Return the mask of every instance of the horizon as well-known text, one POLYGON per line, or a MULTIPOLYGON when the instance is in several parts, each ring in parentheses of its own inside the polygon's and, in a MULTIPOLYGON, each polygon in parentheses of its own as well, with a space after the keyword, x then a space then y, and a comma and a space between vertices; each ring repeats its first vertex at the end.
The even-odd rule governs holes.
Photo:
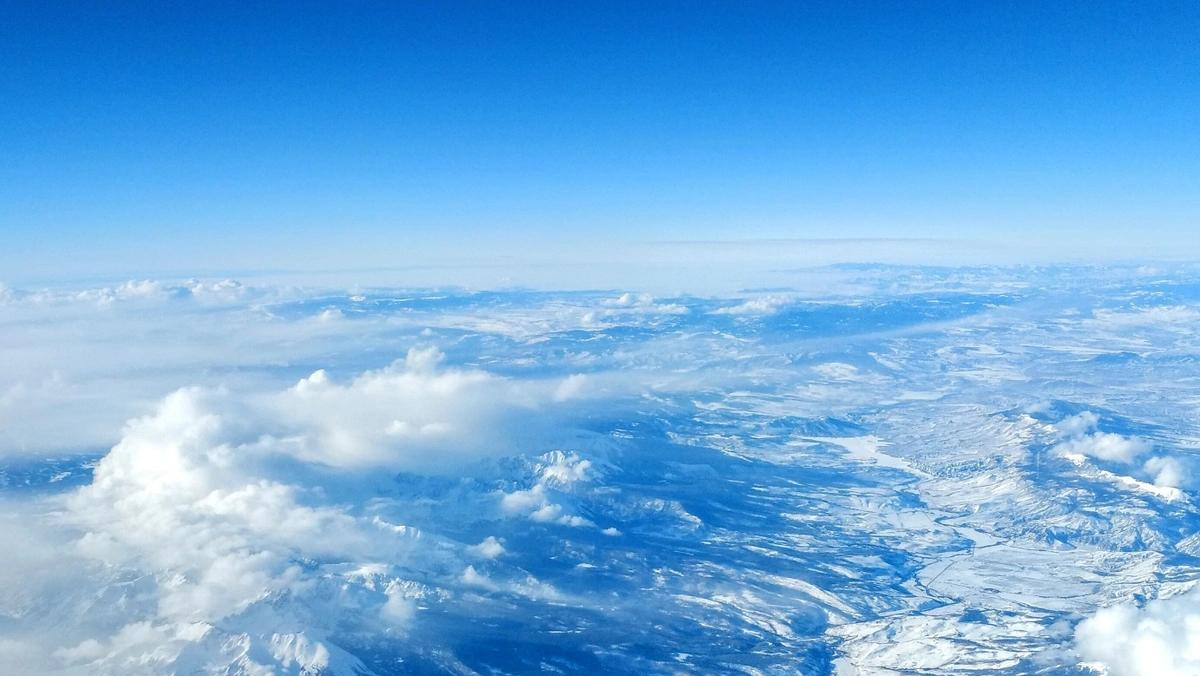
MULTIPOLYGON (((134 3, 115 7, 14 3, 0 10, 0 98, 0 145, 10 160, 0 170, 0 279, 253 268, 312 270, 462 264, 499 255, 533 263, 581 250, 611 254, 665 241, 917 238, 977 242, 962 262, 996 262, 1200 258, 1195 219, 1200 187, 1200 141, 1191 126, 1200 113, 1200 88, 1190 68, 1200 57, 1200 10, 1192 3, 992 3, 847 6, 840 3, 487 5, 424 6, 367 2, 336 5, 209 4, 202 10, 134 3)), ((843 251, 838 262, 870 261, 878 252, 843 251)))
POLYGON ((679 674, 1197 676, 1200 660, 1200 3, 1061 0, 515 2, 387 0, 96 3, 22 0, 0 4, 0 535, 0 671, 38 676, 407 676, 411 674, 679 674))

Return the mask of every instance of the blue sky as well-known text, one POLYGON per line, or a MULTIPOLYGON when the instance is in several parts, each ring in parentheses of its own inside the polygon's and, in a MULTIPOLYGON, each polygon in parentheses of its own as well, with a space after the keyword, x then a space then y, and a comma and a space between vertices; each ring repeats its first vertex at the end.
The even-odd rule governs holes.
POLYGON ((319 269, 557 259, 566 251, 581 259, 662 242, 831 238, 932 238, 1009 243, 1011 257, 1054 258, 1200 255, 1194 234, 1200 198, 1200 79, 1196 75, 1200 6, 1190 3, 592 3, 119 3, 8 3, 0 14, 0 280, 85 274, 180 273, 227 269, 319 269))

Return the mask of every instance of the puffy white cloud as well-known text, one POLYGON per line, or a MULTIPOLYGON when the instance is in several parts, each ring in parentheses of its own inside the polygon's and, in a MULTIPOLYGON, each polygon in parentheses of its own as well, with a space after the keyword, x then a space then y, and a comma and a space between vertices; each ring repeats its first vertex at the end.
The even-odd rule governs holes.
MULTIPOLYGON (((689 314, 689 307, 676 303, 659 303, 653 295, 645 293, 637 294, 627 292, 614 299, 605 300, 601 303, 610 309, 605 312, 606 316, 615 316, 621 312, 632 313, 678 315, 689 314)), ((594 321, 594 317, 589 321, 585 315, 585 324, 594 321)))
POLYGON ((524 516, 533 521, 541 523, 554 523, 574 527, 595 526, 593 522, 583 517, 567 513, 566 509, 555 500, 556 489, 566 489, 572 484, 586 480, 592 465, 590 461, 561 451, 555 451, 544 455, 537 468, 538 480, 529 488, 500 494, 500 506, 502 513, 512 516, 524 516))
POLYGON ((1200 673, 1200 589, 1175 597, 1150 601, 1142 609, 1128 603, 1101 609, 1078 625, 1075 634, 1076 647, 1083 659, 1096 665, 1112 676, 1182 676, 1200 673))
POLYGON ((337 507, 304 504, 304 489, 272 477, 261 469, 267 453, 276 451, 271 445, 257 442, 246 420, 231 419, 219 411, 224 395, 191 388, 170 394, 154 414, 131 422, 121 442, 96 466, 93 483, 69 497, 63 521, 85 532, 76 545, 80 555, 111 565, 170 572, 158 589, 157 617, 178 623, 211 622, 240 610, 264 594, 289 588, 301 578, 297 559, 382 555, 388 551, 359 520, 337 507))
POLYGON ((1152 475, 1155 485, 1162 487, 1178 488, 1182 487, 1190 481, 1191 476, 1188 467, 1178 459, 1166 456, 1149 458, 1142 467, 1146 472, 1152 475))
POLYGON ((471 586, 478 587, 491 591, 497 591, 500 587, 485 575, 481 573, 472 565, 467 565, 464 569, 461 576, 463 583, 471 586))
POLYGON ((1090 411, 1084 411, 1068 417, 1055 424, 1055 427, 1062 436, 1069 438, 1077 438, 1086 435, 1097 428, 1100 420, 1099 415, 1090 411))
POLYGON ((1151 449, 1152 445, 1144 440, 1112 433, 1101 432, 1091 434, 1067 440, 1061 443, 1056 447, 1058 452, 1065 454, 1077 454, 1108 461, 1117 462, 1128 464, 1151 449))
POLYGON ((1065 439, 1055 446, 1055 453, 1066 456, 1085 456, 1107 461, 1128 464, 1152 449, 1152 444, 1142 439, 1098 430, 1099 417, 1093 412, 1083 412, 1067 418, 1056 425, 1057 430, 1065 439))
MULTIPOLYGON (((62 641, 12 663, 50 660, 29 669, 36 672, 70 664, 90 671, 132 673, 220 669, 232 665, 248 674, 276 670, 353 673, 357 661, 326 636, 350 612, 358 623, 378 623, 381 630, 407 626, 418 612, 412 589, 397 577, 395 566, 414 565, 431 572, 462 566, 459 555, 490 562, 505 553, 504 544, 492 536, 473 546, 427 544, 417 531, 381 518, 369 504, 340 504, 325 490, 347 480, 365 481, 376 469, 442 473, 488 456, 513 453, 537 437, 539 421, 551 418, 563 381, 514 381, 482 371, 441 367, 445 357, 435 348, 415 348, 396 364, 338 383, 322 370, 277 393, 187 387, 167 395, 152 413, 128 422, 120 440, 96 466, 92 483, 64 497, 49 518, 63 538, 75 584, 85 591, 106 588, 107 580, 79 578, 89 570, 122 571, 145 588, 106 622, 62 629, 62 641), (333 578, 347 582, 334 596, 320 590, 333 578), (338 597, 356 594, 343 604, 338 597)), ((537 467, 537 485, 504 498, 528 518, 575 526, 591 524, 550 500, 551 489, 586 479, 591 462, 571 454, 549 453, 537 467)), ((495 580, 469 567, 445 582, 548 599, 553 592, 539 582, 495 580)), ((38 571, 54 548, 26 549, 26 563, 10 562, 13 575, 31 574, 50 593, 65 583, 38 571)), ((0 573, 5 590, 24 587, 0 573)))
POLYGON ((336 308, 326 308, 319 313, 316 317, 317 322, 334 322, 344 318, 344 315, 340 309, 336 308))
POLYGON ((378 467, 429 472, 450 469, 479 458, 512 451, 511 439, 535 436, 551 415, 543 409, 557 401, 579 395, 583 382, 574 377, 559 381, 513 381, 478 370, 438 369, 442 354, 435 348, 413 348, 401 363, 362 374, 346 384, 336 383, 320 370, 263 404, 267 417, 275 426, 266 445, 286 448, 287 453, 304 460, 344 468, 378 467))
POLYGON ((606 304, 617 307, 623 307, 644 306, 652 304, 654 300, 653 296, 649 294, 634 294, 626 291, 617 298, 607 301, 606 304))
POLYGON ((767 295, 748 299, 740 303, 713 310, 712 314, 725 315, 772 315, 793 301, 789 297, 778 295, 767 295))
MULTIPOLYGON (((1053 426, 1061 439, 1053 448, 1053 452, 1080 465, 1090 458, 1121 465, 1132 465, 1155 448, 1152 443, 1144 439, 1107 432, 1099 430, 1100 417, 1095 412, 1085 411, 1064 419, 1053 426)), ((1191 471, 1188 463, 1177 457, 1166 455, 1156 455, 1145 460, 1140 466, 1140 472, 1134 471, 1135 476, 1124 476, 1101 471, 1100 476, 1109 477, 1123 485, 1130 486, 1173 500, 1183 497, 1180 489, 1191 483, 1191 471)))
POLYGON ((488 536, 478 544, 468 548, 469 551, 476 556, 486 559, 493 559, 498 557, 505 553, 505 549, 502 543, 494 536, 488 536))

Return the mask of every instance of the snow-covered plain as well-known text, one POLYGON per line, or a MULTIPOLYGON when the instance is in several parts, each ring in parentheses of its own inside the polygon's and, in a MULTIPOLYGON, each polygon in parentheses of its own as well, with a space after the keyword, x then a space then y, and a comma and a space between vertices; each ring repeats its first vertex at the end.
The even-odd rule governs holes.
POLYGON ((781 286, 717 296, 653 296, 627 289, 578 292, 363 288, 319 290, 215 280, 27 290, 0 287, 0 532, 7 549, 0 571, 0 661, 9 673, 117 674, 654 673, 1027 673, 1200 674, 1200 520, 1194 474, 1200 440, 1200 267, 950 268, 837 266, 803 274, 821 289, 781 286))

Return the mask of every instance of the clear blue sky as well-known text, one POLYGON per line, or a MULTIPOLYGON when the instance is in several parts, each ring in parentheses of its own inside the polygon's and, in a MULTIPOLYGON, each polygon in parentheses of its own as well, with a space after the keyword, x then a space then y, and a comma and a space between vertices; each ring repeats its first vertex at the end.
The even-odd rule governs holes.
POLYGON ((1198 251, 1200 202, 1200 3, 964 2, 701 3, 238 2, 7 2, 0 12, 0 280, 58 273, 402 265, 467 254, 476 257, 631 241, 854 237, 922 237, 1022 241, 1068 258, 1078 246, 1114 254, 1198 251))

